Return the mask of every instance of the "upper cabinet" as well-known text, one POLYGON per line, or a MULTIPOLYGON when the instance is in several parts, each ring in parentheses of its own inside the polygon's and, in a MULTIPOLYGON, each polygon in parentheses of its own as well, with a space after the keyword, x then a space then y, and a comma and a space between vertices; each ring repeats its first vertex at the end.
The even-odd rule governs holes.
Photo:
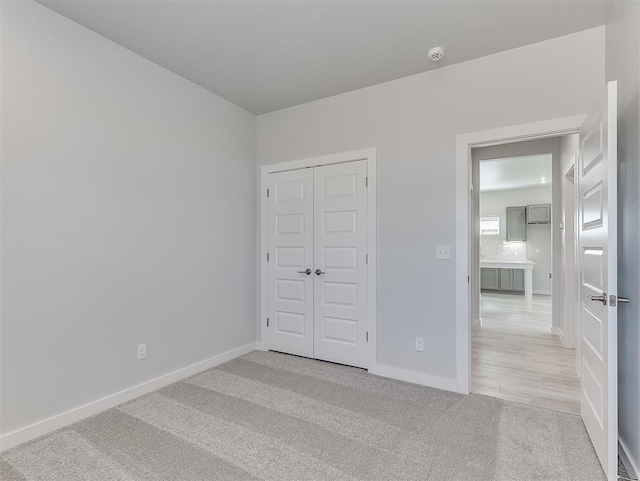
POLYGON ((527 211, 526 216, 528 224, 547 224, 551 222, 551 204, 537 204, 533 205, 527 205, 527 211))
POLYGON ((526 216, 527 206, 514 206, 506 208, 506 241, 526 241, 526 216))

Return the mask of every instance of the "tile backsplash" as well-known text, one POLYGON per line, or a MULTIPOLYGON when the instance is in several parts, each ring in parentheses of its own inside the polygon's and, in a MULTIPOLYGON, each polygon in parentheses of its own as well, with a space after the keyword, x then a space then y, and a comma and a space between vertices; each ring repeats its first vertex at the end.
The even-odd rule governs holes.
POLYGON ((496 239, 489 236, 480 236, 480 259, 513 260, 527 260, 527 246, 526 242, 507 242, 502 239, 496 239))

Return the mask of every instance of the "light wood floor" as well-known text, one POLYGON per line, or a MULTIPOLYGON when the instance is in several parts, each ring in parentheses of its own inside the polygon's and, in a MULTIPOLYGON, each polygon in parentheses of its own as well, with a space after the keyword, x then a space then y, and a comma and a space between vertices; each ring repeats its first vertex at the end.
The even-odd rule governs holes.
POLYGON ((526 312, 524 296, 481 293, 481 307, 482 327, 474 327, 472 333, 472 392, 576 414, 580 413, 579 381, 575 368, 575 351, 563 347, 559 338, 549 333, 551 322, 551 296, 534 296, 534 313, 526 312))

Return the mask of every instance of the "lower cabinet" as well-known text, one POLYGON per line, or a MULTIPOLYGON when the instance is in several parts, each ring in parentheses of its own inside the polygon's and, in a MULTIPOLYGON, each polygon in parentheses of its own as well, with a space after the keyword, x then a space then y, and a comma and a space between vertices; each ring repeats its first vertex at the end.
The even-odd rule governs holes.
POLYGON ((513 273, 513 290, 519 292, 525 292, 525 269, 512 269, 513 273))
POLYGON ((524 292, 525 288, 525 275, 523 269, 511 269, 489 268, 481 268, 480 282, 481 286, 481 290, 511 292, 524 292))
POLYGON ((496 290, 500 290, 500 273, 501 269, 495 268, 481 268, 481 289, 496 290))
POLYGON ((513 291, 513 269, 500 269, 500 290, 507 291, 513 291))

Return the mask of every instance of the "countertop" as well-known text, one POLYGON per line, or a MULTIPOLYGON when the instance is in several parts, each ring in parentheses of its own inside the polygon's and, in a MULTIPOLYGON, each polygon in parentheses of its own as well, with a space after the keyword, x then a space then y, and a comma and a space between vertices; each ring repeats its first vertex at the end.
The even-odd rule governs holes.
POLYGON ((535 262, 528 260, 522 260, 500 259, 494 259, 480 258, 480 267, 497 268, 514 268, 533 269, 535 262))

